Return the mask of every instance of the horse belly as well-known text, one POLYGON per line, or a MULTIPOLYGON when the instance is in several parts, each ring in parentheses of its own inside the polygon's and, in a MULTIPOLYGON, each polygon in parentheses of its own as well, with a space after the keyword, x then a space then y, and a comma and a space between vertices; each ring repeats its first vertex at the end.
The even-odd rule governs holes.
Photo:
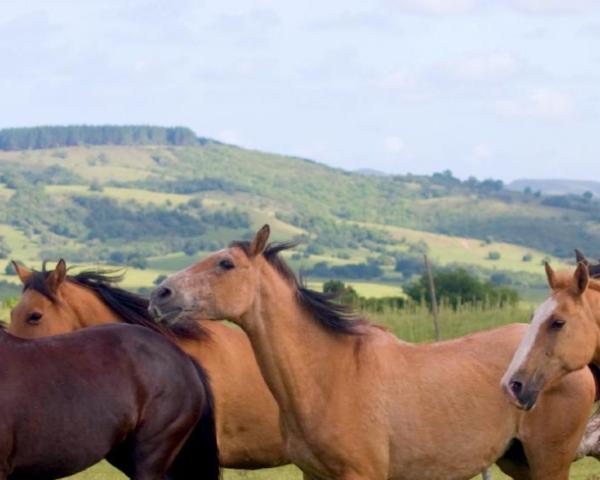
POLYGON ((114 418, 97 418, 82 419, 77 411, 71 416, 57 416, 52 421, 39 420, 34 423, 25 422, 18 427, 14 435, 16 448, 13 460, 11 479, 24 478, 32 479, 59 478, 76 473, 96 463, 105 457, 122 438, 125 423, 114 418))
POLYGON ((391 470, 395 474, 391 477, 404 480, 421 479, 470 479, 499 459, 516 434, 518 421, 518 411, 510 406, 502 396, 498 386, 483 381, 477 382, 478 388, 462 390, 454 385, 440 383, 435 393, 426 391, 401 398, 393 415, 394 434, 392 439, 391 470))

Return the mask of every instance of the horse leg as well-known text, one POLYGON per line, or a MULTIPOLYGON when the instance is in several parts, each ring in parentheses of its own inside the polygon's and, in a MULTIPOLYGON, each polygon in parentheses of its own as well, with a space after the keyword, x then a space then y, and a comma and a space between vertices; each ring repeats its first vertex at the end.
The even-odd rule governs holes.
POLYGON ((586 427, 587 422, 593 403, 594 391, 593 378, 586 384, 586 377, 587 371, 583 370, 567 375, 558 386, 541 396, 536 407, 522 416, 520 430, 520 437, 530 470, 532 480, 568 480, 570 466, 575 459, 578 447, 586 427))

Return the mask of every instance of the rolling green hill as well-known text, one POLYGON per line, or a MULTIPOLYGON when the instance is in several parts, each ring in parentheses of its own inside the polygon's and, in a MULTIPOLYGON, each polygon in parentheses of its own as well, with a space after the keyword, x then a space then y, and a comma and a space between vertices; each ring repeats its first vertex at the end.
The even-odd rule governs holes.
POLYGON ((134 127, 68 127, 0 130, 0 254, 29 262, 65 257, 70 263, 128 265, 131 269, 126 283, 130 286, 149 286, 156 277, 181 267, 236 238, 248 237, 251 231, 267 221, 273 226, 275 239, 300 238, 306 242, 290 255, 290 261, 310 278, 340 276, 364 285, 365 291, 374 291, 369 285, 386 283, 396 286, 421 269, 422 254, 427 252, 437 265, 462 264, 500 282, 529 286, 542 283, 540 263, 546 257, 560 264, 559 256, 569 260, 574 246, 592 254, 600 251, 600 210, 595 200, 574 195, 550 196, 506 190, 500 181, 470 179, 462 182, 447 172, 426 176, 377 176, 346 172, 308 160, 254 151, 190 136, 190 130, 134 127))

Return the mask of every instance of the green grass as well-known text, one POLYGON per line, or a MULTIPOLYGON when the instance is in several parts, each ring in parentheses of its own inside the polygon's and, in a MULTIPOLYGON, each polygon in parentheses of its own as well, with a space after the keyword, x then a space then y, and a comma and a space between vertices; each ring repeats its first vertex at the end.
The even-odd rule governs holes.
MULTIPOLYGON (((293 466, 288 466, 279 468, 251 471, 226 470, 224 474, 224 480, 302 480, 302 475, 299 469, 293 466)), ((128 478, 104 462, 96 466, 69 478, 73 480, 124 480, 128 478)), ((584 459, 574 464, 571 469, 570 480, 595 480, 599 479, 600 467, 597 460, 593 459, 584 459)), ((493 476, 494 480, 507 480, 510 478, 502 473, 495 465, 493 468, 493 476)), ((482 478, 479 476, 474 479, 482 478)))
POLYGON ((455 263, 469 264, 476 265, 490 269, 498 269, 543 275, 542 260, 548 257, 557 268, 565 268, 569 266, 561 260, 534 249, 503 242, 497 242, 487 243, 477 239, 439 234, 392 226, 384 226, 360 222, 354 222, 360 225, 372 228, 379 228, 387 231, 396 239, 400 240, 404 239, 411 243, 416 243, 421 240, 426 242, 430 249, 429 254, 430 259, 437 264, 444 265, 455 263), (493 251, 499 252, 501 256, 500 260, 494 261, 488 259, 488 254, 493 251), (533 256, 532 260, 526 263, 522 260, 527 253, 533 256))
MULTIPOLYGON (((26 236, 24 233, 12 226, 4 224, 0 224, 0 236, 4 237, 5 242, 7 243, 11 251, 11 258, 22 260, 34 258, 39 258, 39 248, 37 244, 26 236)), ((0 271, 4 271, 2 267, 0 271)))
POLYGON ((45 187, 46 192, 50 194, 68 194, 104 196, 112 198, 121 201, 135 201, 141 204, 150 204, 163 205, 168 202, 174 206, 185 203, 195 197, 192 195, 188 195, 168 193, 152 192, 146 190, 129 188, 103 187, 103 192, 98 192, 90 191, 89 186, 85 185, 50 185, 45 187))

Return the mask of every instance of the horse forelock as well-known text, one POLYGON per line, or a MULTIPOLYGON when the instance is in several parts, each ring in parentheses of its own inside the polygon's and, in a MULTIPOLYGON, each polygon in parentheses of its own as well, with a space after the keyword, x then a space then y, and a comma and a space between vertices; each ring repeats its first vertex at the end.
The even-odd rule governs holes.
POLYGON ((47 280, 51 272, 51 271, 46 270, 46 262, 44 262, 43 267, 41 271, 33 270, 32 269, 30 277, 23 283, 22 291, 25 292, 29 290, 37 292, 49 300, 53 303, 57 303, 58 299, 55 292, 49 287, 47 280))

